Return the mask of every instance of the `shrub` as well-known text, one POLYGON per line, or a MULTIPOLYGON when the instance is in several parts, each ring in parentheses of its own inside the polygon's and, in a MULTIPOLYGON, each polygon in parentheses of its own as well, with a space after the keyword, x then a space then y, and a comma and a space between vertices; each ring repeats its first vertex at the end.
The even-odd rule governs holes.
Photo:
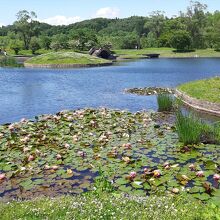
POLYGON ((17 63, 16 59, 14 57, 6 56, 0 56, 0 66, 3 67, 20 67, 21 65, 17 63))
POLYGON ((166 111, 167 112, 172 110, 173 108, 174 101, 171 95, 167 94, 159 94, 157 97, 158 107, 158 111, 162 112, 166 111))

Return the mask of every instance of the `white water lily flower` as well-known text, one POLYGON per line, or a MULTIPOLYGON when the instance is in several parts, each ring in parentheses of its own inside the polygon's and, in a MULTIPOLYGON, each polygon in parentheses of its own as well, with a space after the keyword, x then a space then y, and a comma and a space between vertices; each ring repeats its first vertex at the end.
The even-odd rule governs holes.
POLYGON ((24 153, 28 152, 30 149, 29 147, 24 147, 23 150, 24 153))
POLYGON ((25 136, 25 137, 20 139, 21 142, 27 143, 29 140, 30 142, 30 140, 29 136, 25 136))
POLYGON ((179 193, 179 189, 177 188, 173 188, 172 191, 173 193, 178 194, 179 193))

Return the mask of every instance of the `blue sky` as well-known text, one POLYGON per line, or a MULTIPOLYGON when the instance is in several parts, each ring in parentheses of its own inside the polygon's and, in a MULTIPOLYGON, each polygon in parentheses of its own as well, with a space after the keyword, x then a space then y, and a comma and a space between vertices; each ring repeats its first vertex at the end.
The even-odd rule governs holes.
MULTIPOLYGON (((31 10, 36 12, 39 20, 49 23, 54 24, 65 24, 72 23, 76 21, 97 17, 128 17, 134 15, 141 15, 145 16, 150 14, 149 13, 156 10, 160 10, 165 11, 167 16, 177 15, 180 10, 185 11, 187 6, 189 5, 190 0, 0 0, 0 23, 5 25, 10 24, 16 19, 15 15, 18 11, 22 9, 31 10)), ((199 2, 207 4, 210 11, 220 10, 220 0, 202 0, 199 2)))

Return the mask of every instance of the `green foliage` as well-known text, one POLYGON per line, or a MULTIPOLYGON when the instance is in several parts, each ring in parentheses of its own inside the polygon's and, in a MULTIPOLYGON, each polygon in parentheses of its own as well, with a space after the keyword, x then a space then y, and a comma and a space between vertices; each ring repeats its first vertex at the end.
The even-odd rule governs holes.
POLYGON ((44 36, 40 36, 39 41, 40 41, 40 45, 42 49, 49 50, 50 49, 51 39, 50 37, 46 36, 42 35, 44 36))
POLYGON ((176 48, 176 49, 181 51, 182 50, 189 50, 191 43, 191 39, 190 34, 186 31, 179 30, 179 31, 174 32, 170 39, 170 43, 171 47, 176 48))
POLYGON ((125 220, 129 219, 146 220, 174 220, 178 219, 189 220, 195 219, 206 220, 218 220, 220 216, 219 217, 220 208, 212 204, 205 205, 187 197, 173 196, 157 196, 141 197, 135 196, 131 197, 121 194, 104 193, 98 194, 89 193, 78 196, 70 196, 54 198, 40 198, 29 201, 21 201, 19 202, 15 201, 8 203, 1 203, 0 206, 1 218, 5 220, 18 219, 32 219, 36 220, 47 219, 84 219, 120 219, 125 220))
POLYGON ((219 95, 220 89, 220 77, 216 77, 212 78, 194 81, 183 84, 179 86, 178 87, 179 90, 183 92, 192 97, 202 101, 207 101, 215 103, 220 103, 220 99, 219 95))
POLYGON ((111 61, 110 61, 85 54, 73 52, 50 52, 52 53, 48 53, 37 56, 30 59, 26 61, 26 63, 31 64, 39 64, 43 65, 55 64, 77 64, 81 65, 98 64, 111 64, 111 61))
POLYGON ((34 19, 37 17, 35 13, 33 12, 29 12, 25 10, 21 10, 23 11, 19 11, 16 16, 17 16, 17 21, 14 23, 15 29, 20 35, 21 39, 23 40, 25 49, 29 49, 31 38, 38 35, 38 21, 37 23, 34 19))
POLYGON ((22 65, 19 65, 15 59, 15 58, 8 56, 1 56, 0 54, 0 67, 19 67, 22 65))
POLYGON ((207 124, 203 122, 199 118, 192 114, 187 115, 183 115, 179 110, 176 114, 176 126, 179 139, 182 142, 186 145, 189 144, 207 143, 214 144, 219 144, 220 142, 220 125, 219 123, 213 124, 207 124))
POLYGON ((160 94, 157 96, 158 110, 158 111, 163 112, 168 112, 172 110, 173 108, 174 101, 172 96, 168 94, 160 94))
POLYGON ((30 46, 30 48, 32 52, 32 54, 36 54, 34 53, 41 48, 39 42, 38 38, 34 37, 31 39, 30 46))
POLYGON ((17 21, 12 25, 0 28, 0 36, 4 37, 0 42, 0 46, 5 48, 9 46, 11 38, 13 40, 13 33, 18 34, 17 39, 22 40, 25 50, 29 49, 31 38, 35 36, 39 38, 41 48, 48 50, 52 46, 54 50, 66 49, 81 50, 88 50, 93 46, 103 45, 103 42, 110 42, 114 49, 134 49, 137 45, 139 48, 154 47, 170 47, 170 41, 177 50, 184 50, 189 48, 200 49, 209 47, 219 50, 220 40, 220 12, 216 11, 213 13, 207 13, 207 6, 196 1, 191 1, 189 6, 185 12, 181 12, 179 16, 169 18, 164 15, 164 12, 158 11, 154 11, 148 17, 136 16, 121 19, 117 18, 115 19, 97 18, 80 22, 66 26, 54 26, 36 21, 36 13, 24 10, 17 13, 17 21))
POLYGON ((104 175, 104 173, 100 167, 99 170, 99 176, 95 178, 94 189, 93 193, 94 192, 96 194, 101 194, 105 192, 110 193, 115 191, 114 187, 113 186, 109 180, 108 182, 108 177, 104 175))
POLYGON ((10 41, 10 47, 13 51, 14 49, 15 54, 18 55, 20 50, 22 50, 23 46, 23 42, 21 40, 13 39, 10 41))
POLYGON ((176 124, 177 132, 179 137, 179 141, 184 143, 185 145, 190 144, 196 144, 200 143, 202 132, 203 123, 202 123, 200 119, 196 118, 195 116, 191 114, 187 115, 182 115, 184 114, 180 111, 179 110, 176 114, 176 124))

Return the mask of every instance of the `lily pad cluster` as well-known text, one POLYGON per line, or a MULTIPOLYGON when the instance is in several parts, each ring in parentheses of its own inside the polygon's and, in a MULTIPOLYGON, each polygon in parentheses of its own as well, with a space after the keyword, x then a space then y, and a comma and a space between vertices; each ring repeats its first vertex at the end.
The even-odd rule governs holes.
POLYGON ((128 93, 139 95, 151 96, 151 95, 168 94, 173 94, 174 92, 174 90, 169 88, 153 87, 147 87, 143 88, 135 88, 125 89, 125 92, 128 93))
POLYGON ((208 200, 219 201, 220 195, 219 183, 220 163, 220 145, 200 145, 184 146, 178 142, 178 137, 172 122, 160 120, 164 117, 162 113, 156 113, 152 115, 146 112, 131 113, 126 111, 109 110, 104 108, 102 109, 86 109, 74 111, 63 111, 53 115, 45 115, 36 117, 36 121, 24 120, 8 125, 0 126, 0 196, 5 199, 20 198, 27 198, 40 195, 50 195, 54 196, 59 194, 80 193, 92 189, 93 183, 100 169, 105 177, 112 183, 115 188, 126 193, 144 196, 149 194, 169 192, 173 194, 188 193, 201 200, 208 200))

